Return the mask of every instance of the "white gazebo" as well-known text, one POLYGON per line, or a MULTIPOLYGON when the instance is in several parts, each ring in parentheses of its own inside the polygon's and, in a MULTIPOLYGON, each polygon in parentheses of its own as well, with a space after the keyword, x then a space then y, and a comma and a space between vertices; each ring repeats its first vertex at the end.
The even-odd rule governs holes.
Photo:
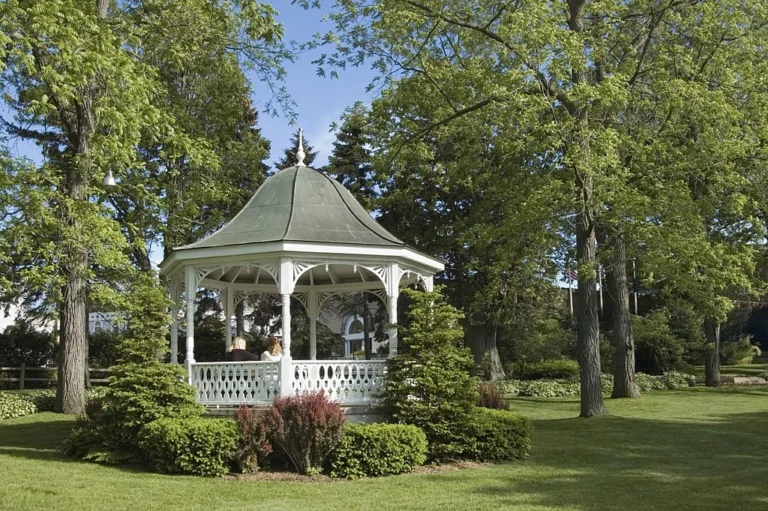
MULTIPOLYGON (((180 312, 186 315, 186 355, 184 363, 200 402, 209 406, 231 406, 241 404, 268 404, 274 397, 323 390, 332 398, 345 404, 374 404, 381 394, 385 361, 316 361, 316 322, 323 303, 334 294, 363 291, 375 295, 386 304, 389 315, 389 356, 397 354, 397 304, 400 288, 420 281, 427 290, 433 290, 433 274, 445 269, 441 261, 412 249, 377 224, 345 188, 335 180, 303 164, 303 151, 300 146, 297 165, 283 170, 268 178, 238 214, 218 231, 195 243, 177 248, 160 264, 160 272, 167 282, 173 304, 171 332, 171 361, 175 364, 178 357, 178 324, 180 312), (280 362, 229 362, 199 363, 195 361, 194 342, 195 294, 200 287, 219 290, 228 325, 233 317, 236 305, 251 293, 279 293, 282 304, 282 338, 283 356, 280 362), (292 296, 306 308, 310 323, 310 361, 293 360, 291 354, 290 301, 292 296)), ((227 328, 222 354, 231 346, 231 329, 227 328)))

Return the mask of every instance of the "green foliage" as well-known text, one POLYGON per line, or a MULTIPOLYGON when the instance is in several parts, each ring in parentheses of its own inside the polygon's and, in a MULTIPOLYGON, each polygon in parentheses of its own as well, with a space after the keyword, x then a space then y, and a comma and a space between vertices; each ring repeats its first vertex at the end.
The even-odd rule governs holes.
POLYGON ((88 342, 89 346, 88 351, 89 363, 89 367, 96 368, 108 368, 114 366, 118 361, 118 352, 117 348, 122 342, 122 340, 126 333, 118 330, 102 330, 89 335, 88 342))
POLYGON ((402 424, 350 424, 345 427, 341 442, 332 453, 330 467, 332 477, 352 479, 363 477, 379 477, 409 472, 426 462, 427 450, 427 440, 424 432, 415 426, 402 424))
POLYGON ((267 438, 267 432, 260 415, 254 407, 242 405, 238 409, 235 415, 235 420, 239 434, 236 451, 233 458, 233 464, 236 471, 242 473, 254 473, 258 470, 260 465, 264 464, 267 456, 272 452, 272 447, 267 438))
POLYGON ((467 443, 462 427, 468 420, 477 401, 477 380, 469 375, 474 367, 471 353, 458 345, 464 336, 458 322, 462 316, 456 309, 446 303, 439 289, 433 292, 404 291, 405 296, 413 302, 408 314, 407 326, 401 329, 402 338, 398 355, 389 359, 386 380, 386 402, 395 418, 400 422, 417 426, 426 433, 429 445, 429 457, 433 460, 459 459, 467 455, 467 443))
POLYGON ((0 333, 0 359, 2 365, 18 367, 21 363, 25 363, 28 367, 45 367, 50 365, 56 360, 56 347, 53 334, 36 330, 31 323, 20 319, 15 324, 8 327, 5 331, 0 333))
POLYGON ((521 459, 527 456, 531 449, 533 428, 532 422, 529 418, 516 415, 508 411, 483 408, 476 408, 467 427, 469 437, 475 440, 471 457, 481 462, 500 462, 521 459))
POLYGON ((204 414, 204 408, 195 401, 194 389, 185 382, 186 374, 180 367, 160 363, 156 360, 144 366, 133 364, 118 366, 109 386, 101 400, 101 411, 91 418, 84 421, 65 446, 65 452, 70 455, 94 461, 109 462, 127 461, 144 462, 147 454, 138 446, 139 434, 144 426, 154 421, 165 418, 183 419, 199 417, 204 414))
POLYGON ((169 418, 154 421, 143 427, 139 435, 139 445, 144 451, 153 467, 160 472, 174 474, 188 474, 202 476, 218 476, 228 472, 228 466, 235 451, 238 434, 235 423, 230 419, 223 419, 196 417, 186 418, 169 418))
POLYGON ((372 159, 370 147, 371 139, 369 132, 370 128, 367 109, 362 102, 356 102, 353 106, 347 109, 342 116, 342 123, 336 135, 326 172, 347 188, 366 210, 371 210, 376 192, 374 188, 372 159))
POLYGON ((558 359, 554 360, 545 360, 537 363, 529 364, 520 364, 518 370, 512 373, 519 379, 524 380, 549 379, 562 379, 577 378, 579 375, 579 366, 576 361, 568 359, 558 359))
POLYGON ((670 327, 670 317, 667 310, 663 309, 652 312, 646 316, 632 316, 633 332, 636 349, 635 357, 637 371, 652 374, 660 374, 677 368, 681 365, 684 348, 683 343, 673 333, 670 327))
POLYGON ((167 312, 170 304, 166 294, 153 275, 148 273, 141 273, 132 280, 120 304, 128 319, 127 331, 126 335, 121 337, 117 349, 120 363, 128 365, 152 365, 168 350, 166 335, 170 319, 167 312))
POLYGON ((550 397, 576 396, 580 394, 580 385, 578 380, 532 380, 530 381, 523 381, 517 382, 518 394, 520 396, 549 398, 550 397))
POLYGON ((37 413, 39 411, 36 405, 31 400, 27 399, 21 395, 3 392, 0 392, 0 420, 15 418, 37 413))
MULTIPOLYGON (((284 149, 282 158, 272 164, 276 169, 281 170, 296 165, 297 161, 296 155, 298 150, 299 142, 298 131, 292 135, 289 146, 284 149)), ((303 138, 303 147, 305 155, 304 160, 304 165, 311 166, 319 153, 310 144, 305 135, 303 138)))
MULTIPOLYGON (((534 314, 548 314, 549 317, 536 318, 532 319, 529 314, 523 314, 518 320, 506 322, 500 330, 499 339, 499 349, 503 358, 509 362, 505 369, 507 376, 517 378, 516 365, 534 363, 563 358, 575 352, 576 334, 574 328, 567 322, 557 317, 558 310, 543 310, 538 310, 534 314)), ((556 296, 555 300, 561 298, 556 296)))
POLYGON ((478 386, 478 399, 477 406, 490 409, 508 410, 510 405, 504 400, 502 395, 497 386, 490 382, 480 382, 478 386))
POLYGON ((722 364, 727 365, 731 365, 748 364, 752 362, 755 357, 760 355, 760 349, 751 343, 749 337, 744 337, 737 341, 721 343, 720 348, 720 359, 722 364))
POLYGON ((341 441, 345 419, 344 412, 339 404, 328 400, 324 392, 318 392, 283 398, 276 398, 263 417, 262 426, 266 431, 266 438, 274 447, 289 458, 297 471, 302 474, 310 474, 321 470, 327 457, 341 441))

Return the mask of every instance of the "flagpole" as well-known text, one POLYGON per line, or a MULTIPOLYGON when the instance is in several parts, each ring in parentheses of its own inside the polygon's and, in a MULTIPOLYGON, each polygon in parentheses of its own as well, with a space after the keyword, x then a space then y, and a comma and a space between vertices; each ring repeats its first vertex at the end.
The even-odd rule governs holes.
POLYGON ((570 314, 572 318, 573 316, 573 307, 572 286, 572 274, 569 268, 566 272, 567 274, 568 279, 569 299, 569 304, 570 314))
POLYGON ((603 293, 602 274, 602 266, 598 266, 599 288, 599 295, 600 311, 602 317, 604 314, 603 293))
POLYGON ((634 258, 632 261, 633 271, 633 295, 635 314, 636 316, 638 313, 638 303, 637 290, 636 265, 634 258))

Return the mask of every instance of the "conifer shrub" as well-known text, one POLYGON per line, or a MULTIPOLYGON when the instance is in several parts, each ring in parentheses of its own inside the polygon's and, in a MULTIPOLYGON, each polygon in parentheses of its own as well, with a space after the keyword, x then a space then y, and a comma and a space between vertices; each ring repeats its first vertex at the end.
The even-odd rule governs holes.
POLYGON ((138 439, 140 448, 145 452, 152 467, 159 472, 173 474, 186 474, 211 477, 222 475, 228 471, 231 460, 235 453, 238 435, 236 424, 230 419, 222 419, 198 417, 178 418, 167 417, 151 422, 142 428, 138 439))
POLYGON ((427 442, 425 433, 415 426, 402 424, 350 424, 345 427, 341 442, 331 455, 330 472, 331 477, 354 479, 362 477, 379 477, 409 472, 426 462, 427 442))
POLYGON ((341 441, 346 418, 340 404, 330 401, 324 393, 320 392, 282 398, 276 398, 264 414, 262 424, 266 431, 266 438, 275 449, 289 458, 296 470, 302 474, 312 474, 320 472, 328 456, 341 441))
POLYGON ((517 373, 520 380, 557 379, 570 379, 579 377, 579 366, 576 361, 568 359, 557 359, 553 360, 546 360, 531 364, 519 365, 517 373))
POLYGON ((477 379, 471 376, 474 366, 471 350, 461 347, 463 332, 459 324, 462 314, 446 302, 439 289, 433 292, 403 291, 413 304, 408 314, 409 323, 401 330, 402 336, 398 355, 389 359, 386 380, 386 403, 395 419, 402 423, 414 425, 425 431, 428 443, 428 455, 431 460, 440 461, 466 458, 471 455, 472 447, 471 442, 466 436, 466 427, 478 400, 477 379))

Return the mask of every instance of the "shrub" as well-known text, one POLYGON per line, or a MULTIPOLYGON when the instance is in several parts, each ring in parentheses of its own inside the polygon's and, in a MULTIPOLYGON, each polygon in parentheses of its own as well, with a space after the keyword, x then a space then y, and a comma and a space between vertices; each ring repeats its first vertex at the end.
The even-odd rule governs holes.
POLYGON ((331 456, 331 477, 354 479, 361 477, 376 477, 399 474, 411 471, 425 462, 427 453, 427 440, 423 431, 413 425, 395 424, 352 424, 345 427, 342 440, 331 456))
POLYGON ((518 371, 519 379, 526 380, 549 379, 567 379, 579 377, 579 366, 576 361, 568 359, 557 359, 555 360, 547 360, 532 364, 520 365, 518 371))
POLYGON ((641 392, 645 392, 655 390, 664 390, 665 388, 664 384, 660 379, 650 375, 643 373, 636 373, 635 378, 636 383, 638 387, 641 392))
POLYGON ((22 417, 28 415, 38 412, 37 406, 30 400, 19 394, 0 392, 0 420, 22 417))
POLYGON ((217 476, 226 473, 229 464, 235 452, 238 434, 235 422, 229 419, 220 419, 197 417, 190 418, 165 418, 157 420, 143 427, 139 436, 139 446, 145 451, 152 466, 160 472, 197 475, 202 476, 217 476))
POLYGON ((636 368, 638 372, 660 375, 667 371, 673 370, 682 364, 682 356, 684 352, 684 342, 674 334, 670 326, 670 314, 665 308, 653 312, 647 316, 632 316, 633 333, 636 349, 636 368))
POLYGON ((267 432, 267 438, 272 445, 288 456, 297 471, 302 474, 309 474, 320 470, 326 458, 341 441, 345 419, 344 413, 339 404, 329 401, 325 394, 321 392, 276 399, 263 416, 263 426, 267 432))
POLYGON ((529 452, 531 447, 532 423, 529 418, 519 416, 508 411, 475 408, 468 426, 467 436, 474 440, 472 456, 476 460, 486 462, 496 462, 507 461, 524 458, 529 452))
POLYGON ((402 331, 401 349, 398 355, 389 360, 386 384, 386 401, 396 419, 403 423, 415 425, 424 431, 427 437, 430 459, 438 461, 463 458, 468 454, 469 446, 465 437, 465 426, 477 401, 477 380, 470 375, 474 367, 473 359, 470 351, 459 346, 463 338, 463 331, 459 325, 460 313, 446 302, 440 292, 420 292, 407 290, 403 293, 412 300, 413 304, 408 314, 409 324, 402 331))
POLYGON ((40 389, 42 390, 37 390, 24 394, 23 397, 33 403, 36 407, 38 412, 54 411, 56 396, 56 389, 40 389))
POLYGON ((195 401, 194 389, 185 382, 186 374, 180 367, 154 362, 145 366, 134 364, 119 366, 101 400, 100 410, 92 410, 93 418, 81 422, 80 427, 92 430, 88 432, 79 432, 68 440, 65 446, 65 452, 73 456, 100 462, 115 462, 124 461, 141 462, 146 459, 144 453, 138 444, 138 435, 145 425, 163 418, 176 418, 180 419, 198 417, 204 413, 204 408, 195 401))
POLYGON ((680 388, 684 388, 695 385, 695 376, 691 374, 687 374, 679 372, 670 371, 658 378, 666 390, 674 390, 680 388))
POLYGON ((489 382, 481 382, 478 386, 478 406, 491 409, 509 410, 509 405, 503 398, 502 394, 495 385, 489 382))
POLYGON ((760 354, 759 348, 751 344, 750 339, 746 337, 734 342, 722 343, 720 346, 720 359, 722 364, 727 365, 747 364, 752 363, 753 359, 760 354))
POLYGON ((517 382, 519 387, 519 396, 548 398, 553 397, 574 396, 580 394, 580 386, 578 380, 533 380, 531 381, 525 381, 517 382))
POLYGON ((254 407, 244 405, 239 407, 235 415, 235 420, 239 433, 239 437, 233 463, 235 471, 242 473, 254 473, 272 451, 272 447, 266 436, 266 430, 263 424, 262 419, 254 407))

